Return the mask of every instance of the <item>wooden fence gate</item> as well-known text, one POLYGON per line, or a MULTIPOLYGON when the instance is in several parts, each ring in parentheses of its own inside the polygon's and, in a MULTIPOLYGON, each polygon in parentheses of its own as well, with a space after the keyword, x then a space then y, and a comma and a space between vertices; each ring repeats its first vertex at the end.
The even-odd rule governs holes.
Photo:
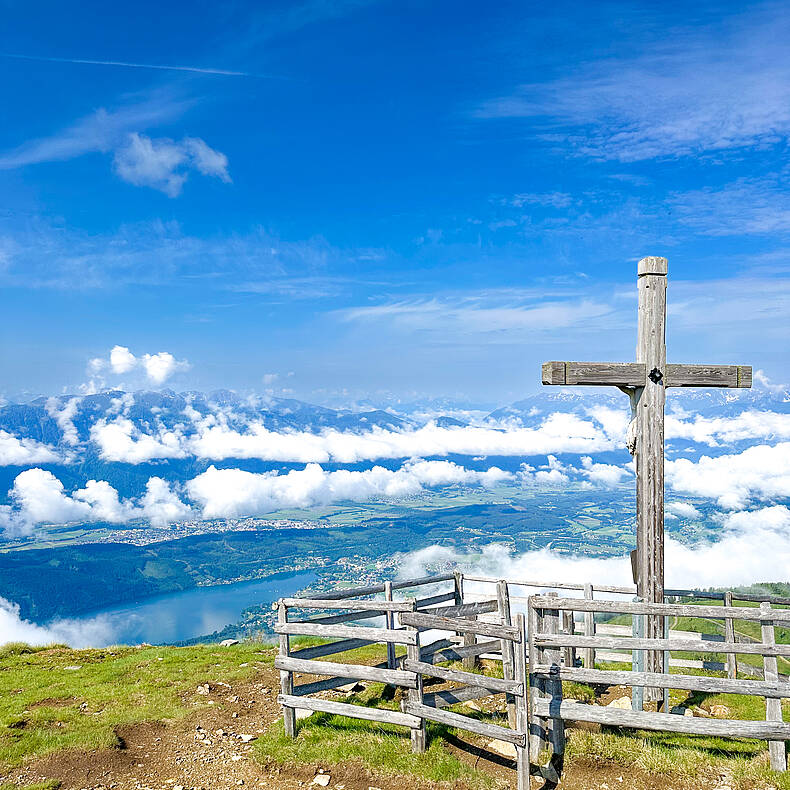
POLYGON ((774 623, 790 624, 790 609, 772 609, 769 602, 762 602, 759 608, 584 600, 546 596, 530 596, 528 604, 528 646, 530 681, 530 757, 535 762, 548 746, 555 766, 561 767, 565 746, 564 721, 582 721, 637 729, 729 737, 755 738, 768 741, 771 766, 774 770, 786 771, 785 741, 790 739, 790 724, 782 721, 781 698, 790 698, 790 683, 778 680, 777 656, 790 657, 790 645, 775 644, 774 623), (766 721, 704 719, 668 713, 597 706, 563 699, 562 680, 594 684, 631 686, 632 691, 647 688, 672 689, 763 696, 766 701, 766 721), (677 638, 649 638, 629 636, 583 636, 560 632, 561 612, 630 614, 634 619, 650 616, 675 617, 695 617, 761 622, 761 641, 754 643, 677 638), (763 660, 763 681, 638 671, 615 671, 562 665, 561 655, 564 648, 576 648, 606 650, 626 649, 634 652, 633 666, 645 666, 636 657, 649 651, 664 652, 666 667, 671 651, 760 655, 763 660))

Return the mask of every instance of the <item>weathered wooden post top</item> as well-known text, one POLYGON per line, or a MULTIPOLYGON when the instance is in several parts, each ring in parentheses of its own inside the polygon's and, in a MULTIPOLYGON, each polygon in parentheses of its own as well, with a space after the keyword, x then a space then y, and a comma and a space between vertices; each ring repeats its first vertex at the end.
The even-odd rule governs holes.
MULTIPOLYGON (((546 362, 542 368, 542 380, 544 385, 611 385, 619 388, 631 397, 632 419, 628 433, 627 444, 636 461, 637 495, 637 544, 635 570, 638 595, 648 602, 662 602, 664 583, 664 421, 665 387, 704 387, 749 388, 752 382, 751 366, 718 365, 667 364, 665 339, 667 260, 661 257, 646 257, 638 262, 638 333, 635 363, 546 362)), ((649 633, 645 636, 662 636, 649 633)))

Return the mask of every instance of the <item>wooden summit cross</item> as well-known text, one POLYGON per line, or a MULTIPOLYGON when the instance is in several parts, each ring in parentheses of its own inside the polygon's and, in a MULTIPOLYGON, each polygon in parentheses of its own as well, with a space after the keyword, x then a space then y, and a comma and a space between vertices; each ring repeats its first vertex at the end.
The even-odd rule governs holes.
MULTIPOLYGON (((543 385, 614 385, 630 396, 632 413, 627 442, 629 451, 635 456, 637 487, 637 549, 633 566, 638 595, 646 602, 663 603, 664 575, 664 412, 666 387, 704 387, 749 388, 752 382, 751 366, 667 364, 665 337, 667 259, 660 257, 646 257, 638 262, 638 334, 635 363, 546 362, 542 368, 543 385)), ((660 618, 647 618, 647 637, 662 637, 660 618)), ((652 671, 664 671, 655 663, 661 654, 655 654, 652 671)))

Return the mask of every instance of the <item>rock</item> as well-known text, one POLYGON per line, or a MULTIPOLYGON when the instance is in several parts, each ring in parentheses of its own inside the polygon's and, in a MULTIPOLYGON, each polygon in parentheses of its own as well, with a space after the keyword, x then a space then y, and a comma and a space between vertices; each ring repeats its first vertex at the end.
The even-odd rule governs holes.
POLYGON ((316 785, 322 787, 326 787, 329 785, 331 778, 329 774, 317 774, 313 779, 311 784, 316 785))
POLYGON ((726 705, 720 704, 715 704, 710 706, 710 712, 713 717, 718 718, 729 718, 731 713, 730 709, 726 705))
POLYGON ((196 693, 203 695, 208 695, 211 690, 210 685, 207 683, 202 685, 198 685, 196 689, 196 693))
POLYGON ((240 734, 239 739, 244 743, 248 743, 257 739, 257 735, 247 734, 240 734))
POLYGON ((497 739, 490 741, 487 745, 488 749, 502 756, 515 759, 517 755, 515 745, 508 742, 497 739))
POLYGON ((607 707, 611 707, 626 710, 630 710, 632 707, 632 703, 630 697, 620 697, 615 699, 608 703, 607 707))
POLYGON ((234 645, 239 644, 239 640, 235 639, 224 639, 226 640, 222 640, 219 644, 221 646, 225 646, 225 647, 234 645))
POLYGON ((233 695, 226 697, 226 701, 230 702, 231 703, 236 703, 240 700, 239 699, 238 695, 233 695))
POLYGON ((466 707, 472 710, 478 711, 482 711, 482 709, 479 704, 473 701, 468 701, 464 703, 465 707, 466 707))
POLYGON ((299 708, 295 709, 295 719, 298 721, 306 719, 313 715, 314 712, 310 710, 299 708))
POLYGON ((353 682, 337 687, 339 691, 350 693, 361 691, 365 688, 363 684, 357 681, 353 681, 353 682))
POLYGON ((80 665, 71 665, 67 666, 64 666, 63 669, 67 671, 76 671, 81 669, 83 667, 80 665))

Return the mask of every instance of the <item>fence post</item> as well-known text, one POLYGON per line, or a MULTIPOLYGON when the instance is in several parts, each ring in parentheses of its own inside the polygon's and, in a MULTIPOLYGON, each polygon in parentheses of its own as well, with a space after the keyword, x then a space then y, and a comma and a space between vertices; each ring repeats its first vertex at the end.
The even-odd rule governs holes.
MULTIPOLYGON (((512 624, 508 585, 506 580, 499 580, 496 587, 497 593, 498 613, 502 624, 508 625, 512 624)), ((514 680, 514 643, 508 639, 500 639, 503 667, 503 677, 508 680, 514 680)), ((507 714, 510 728, 516 728, 516 712, 515 697, 511 694, 506 694, 507 714)))
MULTIPOLYGON (((461 605, 464 603, 464 582, 463 573, 456 571, 454 573, 455 597, 455 605, 461 605)), ((465 670, 472 670, 476 665, 477 656, 467 656, 462 659, 462 665, 465 670)), ((463 633, 463 646, 471 646, 476 644, 476 635, 472 633, 463 633)))
POLYGON ((521 641, 515 644, 515 672, 517 681, 523 685, 523 692, 516 700, 517 719, 516 723, 518 732, 524 734, 525 742, 523 746, 516 745, 517 790, 530 790, 530 779, 529 770, 530 764, 528 739, 529 735, 528 690, 526 667, 527 649, 525 619, 523 614, 519 613, 516 616, 516 622, 521 641))
POLYGON ((546 649, 536 647, 535 640, 538 635, 543 632, 544 622, 543 610, 536 608, 533 602, 534 598, 531 595, 528 599, 528 656, 530 673, 529 684, 529 698, 530 702, 529 721, 529 752, 530 762, 538 763, 541 753, 547 745, 548 741, 547 728, 547 720, 539 717, 535 713, 535 703, 546 696, 543 680, 534 673, 534 668, 541 663, 546 649))
MULTIPOLYGON (((293 738, 296 736, 295 719, 295 710, 287 706, 283 706, 283 715, 284 729, 286 736, 293 738)), ((280 670, 280 687, 282 695, 291 695, 293 690, 293 677, 291 672, 286 670, 280 670)), ((285 634, 279 634, 279 654, 284 657, 288 657, 290 650, 290 642, 289 635, 285 634)), ((277 604, 278 614, 278 623, 281 624, 287 623, 287 609, 281 599, 277 604)))
MULTIPOLYGON (((573 615, 573 611, 562 611, 563 628, 563 632, 568 635, 573 636, 575 629, 573 615)), ((563 662, 566 667, 574 667, 576 663, 576 651, 574 647, 566 646, 563 651, 563 662)))
MULTIPOLYGON (((645 615, 634 614, 632 617, 632 636, 636 638, 643 638, 645 634, 645 615)), ((632 710, 637 711, 642 711, 644 707, 644 687, 640 686, 632 686, 632 710)), ((645 672, 644 650, 632 650, 632 670, 636 672, 645 672)), ((642 602, 643 598, 635 597, 634 602, 642 602)))
MULTIPOLYGON (((394 643, 388 642, 386 646, 387 648, 387 665, 389 669, 396 669, 396 655, 394 643)), ((384 581, 384 593, 385 601, 393 601, 392 581, 384 581)), ((393 630, 395 627, 395 616, 393 611, 387 611, 385 615, 386 625, 386 629, 393 630)))
MULTIPOLYGON (((584 612, 584 635, 592 638, 595 634, 595 627, 594 612, 584 612)), ((594 648, 588 648, 584 650, 583 660, 585 669, 594 669, 595 659, 595 652, 594 648)), ((588 583, 584 585, 584 598, 587 600, 593 600, 593 586, 588 583)))
MULTIPOLYGON (((737 654, 729 652, 726 656, 726 665, 728 678, 733 679, 737 679, 737 654)), ((729 617, 725 619, 725 641, 730 642, 735 642, 734 619, 729 617)), ((731 590, 724 593, 724 607, 733 607, 733 595, 731 590)))
MULTIPOLYGON (((547 690, 551 698, 551 708, 557 715, 551 719, 550 739, 552 747, 551 765, 557 772, 557 776, 561 773, 565 747, 565 737, 564 722, 559 713, 560 704, 562 700, 562 682, 559 675, 561 656, 560 648, 554 647, 545 650, 546 663, 551 664, 551 677, 549 681, 547 690)), ((547 634, 560 634, 560 611, 556 609, 548 609, 545 614, 545 626, 547 634)), ((556 597, 558 593, 549 593, 549 597, 556 597)))
MULTIPOLYGON (((411 729, 411 749, 413 753, 422 753, 426 751, 427 743, 426 719, 420 718, 418 725, 411 729)), ((416 688, 408 690, 407 698, 410 702, 422 705, 424 703, 423 696, 423 677, 421 673, 416 673, 416 688)), ((412 627, 417 633, 417 645, 407 645, 407 658, 412 661, 420 661, 419 631, 416 627, 412 627)))
MULTIPOLYGON (((775 638, 774 623, 771 619, 771 604, 763 601, 760 605, 760 612, 765 615, 765 619, 761 621, 761 635, 763 644, 767 646, 775 645, 775 638)), ((787 767, 784 740, 769 741, 770 768, 777 771, 785 771, 787 767)), ((764 682, 778 683, 778 671, 777 660, 775 656, 763 656, 764 682)), ((774 698, 766 698, 766 721, 783 721, 782 715, 781 700, 774 698)))

